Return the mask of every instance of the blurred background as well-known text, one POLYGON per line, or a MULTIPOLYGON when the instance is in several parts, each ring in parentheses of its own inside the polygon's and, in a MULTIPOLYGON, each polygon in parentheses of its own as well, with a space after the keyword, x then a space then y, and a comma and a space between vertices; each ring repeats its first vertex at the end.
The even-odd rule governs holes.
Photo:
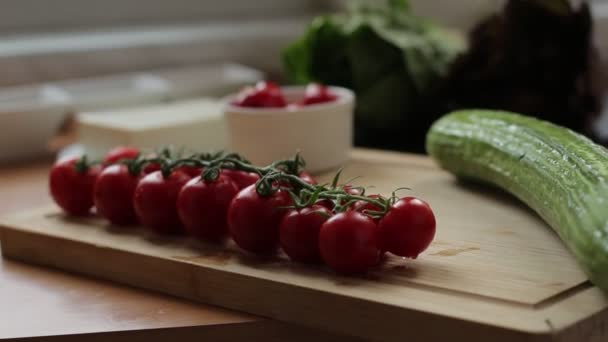
MULTIPOLYGON (((238 62, 267 71, 274 77, 282 75, 280 50, 301 34, 314 16, 338 11, 347 6, 348 1, 308 0, 262 0, 254 2, 243 0, 175 0, 170 2, 159 0, 110 0, 102 2, 90 0, 55 0, 51 2, 36 0, 2 0, 2 10, 0 14, 0 66, 3 76, 0 80, 0 85, 4 86, 100 75, 128 71, 226 61, 238 62)), ((415 13, 432 18, 438 22, 465 31, 473 27, 476 21, 500 8, 502 1, 492 0, 459 0, 455 1, 413 0, 411 4, 415 13)))
POLYGON ((75 130, 79 113, 105 113, 120 108, 133 108, 197 97, 219 98, 259 79, 270 79, 286 84, 314 81, 345 86, 356 91, 358 98, 355 125, 355 145, 423 153, 423 135, 432 121, 450 109, 475 107, 501 108, 543 118, 575 129, 602 143, 608 142, 608 114, 604 114, 608 68, 608 0, 580 1, 552 0, 419 0, 401 1, 257 0, 175 0, 171 1, 153 0, 0 0, 0 163, 52 154, 78 140, 75 130))

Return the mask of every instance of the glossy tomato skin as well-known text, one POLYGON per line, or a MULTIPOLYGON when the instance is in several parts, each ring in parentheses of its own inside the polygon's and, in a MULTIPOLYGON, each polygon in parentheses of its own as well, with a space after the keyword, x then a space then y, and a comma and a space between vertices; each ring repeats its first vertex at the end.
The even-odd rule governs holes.
POLYGON ((325 86, 317 83, 311 83, 307 85, 305 91, 305 95, 301 103, 303 105, 309 105, 330 102, 335 101, 337 97, 325 86))
POLYGON ((255 87, 248 87, 244 89, 238 94, 236 99, 232 104, 243 107, 262 108, 272 108, 285 107, 287 103, 279 87, 274 82, 262 81, 256 84, 255 87))
POLYGON ((202 168, 189 165, 183 165, 174 169, 174 171, 182 172, 193 178, 201 175, 203 170, 202 168))
MULTIPOLYGON (((310 174, 305 171, 302 171, 298 176, 301 180, 307 183, 312 185, 316 185, 317 183, 316 179, 310 175, 310 174)), ((278 183, 283 187, 289 188, 292 186, 290 182, 291 181, 285 180, 278 183)))
POLYGON ((138 219, 141 224, 158 233, 167 234, 177 234, 183 232, 183 228, 177 212, 177 198, 181 188, 192 178, 186 174, 181 172, 173 172, 166 178, 164 178, 161 171, 154 171, 141 179, 136 187, 133 198, 133 204, 138 219))
POLYGON ((161 170, 161 168, 160 164, 153 162, 151 163, 149 163, 145 164, 141 171, 144 175, 150 174, 150 173, 161 170))
POLYGON ((233 180, 239 189, 240 190, 245 188, 251 185, 256 183, 259 178, 258 174, 251 172, 247 172, 239 170, 229 169, 222 169, 221 173, 226 176, 233 180))
POLYGON ((292 260, 305 263, 317 263, 321 262, 321 257, 319 249, 319 233, 321 226, 331 215, 331 211, 324 207, 319 205, 313 205, 313 206, 300 209, 301 210, 292 209, 287 212, 281 221, 279 237, 280 237, 280 244, 283 250, 292 260))
MULTIPOLYGON (((352 209, 360 212, 367 215, 367 211, 382 211, 381 208, 369 202, 362 201, 358 201, 354 203, 352 209)), ((379 246, 381 250, 381 258, 385 256, 386 251, 383 247, 382 241, 379 239, 379 246)), ((372 194, 366 197, 374 199, 378 199, 382 196, 378 194, 372 194)), ((372 218, 377 225, 381 218, 372 218)))
POLYGON ((361 195, 362 193, 361 189, 360 188, 353 185, 347 184, 343 186, 343 190, 347 193, 351 195, 361 195))
POLYGON ((300 178, 307 183, 312 185, 316 185, 317 183, 316 179, 310 174, 308 172, 304 171, 302 171, 299 175, 300 178))
POLYGON ((56 204, 64 210, 68 214, 75 216, 80 216, 88 214, 93 205, 93 191, 95 182, 101 169, 99 166, 91 166, 82 172, 77 171, 76 165, 79 161, 80 157, 64 158, 57 162, 51 169, 49 179, 49 187, 51 195, 56 204))
MULTIPOLYGON (((316 204, 321 205, 331 210, 335 209, 335 204, 333 200, 327 199, 317 200, 316 204)), ((360 195, 361 193, 360 189, 356 188, 351 185, 347 184, 348 185, 344 185, 342 189, 348 194, 353 195, 360 195)), ((344 200, 339 203, 344 204, 344 200)))
POLYGON ((415 258, 429 246, 434 237, 436 229, 436 221, 432 210, 426 202, 414 197, 404 197, 396 202, 391 207, 383 218, 379 221, 379 233, 383 249, 399 256, 406 257, 415 258))
POLYGON ((239 247, 249 252, 256 254, 270 254, 275 252, 279 243, 279 224, 286 211, 283 207, 288 206, 291 202, 289 195, 285 192, 280 190, 268 197, 262 197, 256 192, 255 185, 251 185, 241 190, 231 202, 228 211, 228 227, 230 235, 239 247))
POLYGON ((335 208, 335 205, 333 201, 328 199, 322 199, 316 201, 315 205, 319 205, 324 207, 331 211, 332 210, 335 208))
POLYGON ((319 238, 319 247, 322 258, 325 263, 336 272, 347 274, 360 273, 365 271, 379 262, 380 254, 377 225, 371 218, 359 212, 350 210, 336 214, 325 222, 321 227, 319 238))
POLYGON ((121 160, 130 160, 135 159, 140 155, 140 150, 136 148, 128 146, 119 146, 114 148, 107 152, 103 159, 103 164, 107 166, 108 165, 119 162, 121 160))
POLYGON ((192 178, 181 190, 178 196, 177 203, 177 208, 180 219, 187 233, 199 239, 209 241, 219 241, 224 239, 228 234, 227 214, 230 203, 239 191, 237 185, 228 177, 221 175, 216 180, 208 182, 202 181, 200 176, 192 178))
POLYGON ((94 191, 94 200, 95 206, 99 215, 107 219, 114 225, 128 225, 135 224, 137 220, 133 204, 133 195, 140 177, 139 175, 132 175, 129 171, 127 166, 122 164, 115 164, 107 167, 100 173, 95 184, 94 191))
MULTIPOLYGON (((376 205, 372 203, 361 200, 353 204, 353 210, 356 210, 361 212, 365 214, 368 211, 381 211, 382 209, 376 205)), ((378 194, 374 194, 366 196, 372 199, 379 199, 381 196, 378 194)), ((375 220, 378 221, 380 220, 375 220)))

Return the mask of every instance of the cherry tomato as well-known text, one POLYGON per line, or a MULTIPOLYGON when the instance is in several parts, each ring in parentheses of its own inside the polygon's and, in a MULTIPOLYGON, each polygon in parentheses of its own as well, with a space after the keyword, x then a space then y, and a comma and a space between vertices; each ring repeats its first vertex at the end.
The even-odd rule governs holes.
POLYGON ((228 177, 233 180, 240 190, 245 188, 255 183, 259 179, 259 175, 255 173, 251 172, 247 172, 239 170, 227 169, 222 169, 222 174, 228 177))
POLYGON ((360 195, 362 194, 362 190, 358 187, 357 187, 353 185, 347 184, 343 186, 343 190, 347 193, 353 195, 360 195))
POLYGON ((244 89, 238 94, 236 99, 233 104, 244 107, 263 107, 267 108, 274 107, 285 107, 287 104, 279 87, 275 83, 264 81, 257 83, 255 87, 248 87, 244 89))
POLYGON ((161 171, 154 171, 141 179, 136 187, 133 198, 133 203, 135 211, 140 223, 156 232, 169 234, 174 233, 180 233, 183 231, 181 223, 178 216, 176 203, 179 192, 184 185, 192 178, 183 172, 173 172, 166 178, 164 178, 161 171))
MULTIPOLYGON (((302 171, 298 176, 301 180, 307 183, 312 185, 316 185, 317 183, 316 179, 308 173, 306 171, 302 171)), ((279 182, 281 183, 279 184, 284 187, 291 187, 291 183, 287 180, 279 182)))
POLYGON ((335 205, 333 201, 328 199, 322 199, 316 201, 315 205, 319 205, 324 207, 330 210, 330 211, 334 209, 335 207, 335 205))
MULTIPOLYGON (((344 193, 345 191, 347 194, 359 196, 360 195, 363 193, 362 189, 353 185, 347 184, 343 186, 344 193)), ((344 205, 346 201, 342 201, 340 202, 343 206, 344 205)), ((356 202, 351 204, 351 207, 355 205, 357 203, 356 202)))
POLYGON ((93 205, 93 193, 94 185, 100 171, 100 165, 92 166, 82 165, 86 162, 77 157, 63 159, 57 162, 51 169, 49 179, 49 186, 51 195, 57 205, 70 215, 78 216, 85 215, 89 212, 93 205))
POLYGON ((324 207, 319 205, 312 205, 314 206, 304 208, 300 210, 292 209, 284 216, 281 222, 279 235, 281 248, 292 260, 307 263, 317 263, 321 261, 319 249, 319 233, 321 226, 331 215, 331 211, 324 207))
POLYGON ((133 147, 125 146, 119 146, 112 149, 104 156, 103 161, 103 165, 108 165, 119 162, 121 160, 127 160, 134 159, 138 157, 140 153, 139 149, 133 147))
POLYGON ((191 177, 191 178, 196 177, 201 175, 203 169, 202 168, 188 165, 183 165, 174 169, 174 171, 179 171, 184 173, 191 177))
POLYGON ((239 191, 237 185, 228 177, 224 175, 220 175, 216 180, 210 182, 202 181, 200 176, 192 178, 181 190, 178 196, 177 203, 177 210, 182 223, 189 234, 203 240, 215 241, 220 240, 227 236, 228 231, 227 224, 227 212, 231 201, 239 191))
POLYGON ((310 184, 315 185, 317 184, 317 182, 315 178, 307 172, 306 171, 302 171, 299 175, 300 178, 304 181, 310 184))
MULTIPOLYGON (((352 185, 348 184, 347 184, 342 187, 342 188, 347 194, 354 195, 359 195, 362 193, 361 189, 352 185)), ((320 200, 315 203, 323 206, 331 210, 333 210, 335 207, 334 201, 327 199, 322 199, 324 200, 320 200)), ((346 202, 342 201, 339 203, 343 204, 346 202)), ((353 204, 353 208, 355 205, 357 202, 353 204)))
MULTIPOLYGON (((367 215, 367 211, 379 211, 383 210, 379 207, 369 202, 363 201, 357 201, 357 202, 353 204, 352 209, 361 212, 367 215)), ((381 241, 380 240, 381 257, 383 257, 387 251, 383 249, 383 247, 381 241)), ((370 198, 376 199, 381 198, 381 195, 377 194, 373 194, 368 196, 370 198)), ((378 224, 380 220, 380 218, 373 218, 374 222, 378 224)))
POLYGON ((306 88, 304 97, 301 102, 304 105, 309 105, 322 103, 329 102, 336 100, 337 96, 330 91, 326 86, 320 84, 314 83, 309 83, 306 88))
MULTIPOLYGON (((361 200, 353 204, 353 210, 355 210, 359 211, 363 213, 366 213, 366 211, 381 211, 382 209, 376 205, 372 203, 361 200)), ((382 197, 378 194, 373 194, 368 196, 366 196, 372 199, 378 199, 382 197)))
POLYGON ((285 192, 280 190, 268 197, 262 197, 258 194, 254 185, 251 185, 240 191, 230 204, 228 211, 228 227, 230 235, 239 247, 249 252, 257 254, 269 254, 275 252, 279 243, 279 225, 286 210, 280 207, 288 206, 291 202, 289 195, 285 192))
POLYGON ((160 164, 153 162, 151 163, 147 163, 142 169, 142 174, 146 175, 151 173, 155 171, 161 170, 161 168, 160 164))
POLYGON ((388 211, 378 224, 381 243, 384 249, 398 256, 414 258, 428 247, 434 237, 436 228, 436 223, 434 215, 431 208, 426 202, 414 197, 404 197, 397 201, 388 211))
POLYGON ((129 171, 127 166, 122 164, 115 164, 107 167, 100 173, 95 184, 94 191, 94 202, 98 213, 103 217, 109 220, 112 224, 119 225, 127 225, 136 223, 137 221, 132 199, 135 189, 140 178, 140 175, 132 175, 129 171))
POLYGON ((377 226, 371 218, 359 212, 350 210, 345 212, 338 213, 326 221, 321 227, 319 235, 319 248, 323 261, 331 268, 337 272, 342 273, 361 273, 379 262, 380 253, 378 241, 378 230, 377 226))

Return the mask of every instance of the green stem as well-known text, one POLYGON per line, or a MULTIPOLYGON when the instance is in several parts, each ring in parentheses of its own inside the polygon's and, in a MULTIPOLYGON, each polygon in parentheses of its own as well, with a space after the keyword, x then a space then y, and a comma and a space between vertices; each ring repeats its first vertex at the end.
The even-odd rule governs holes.
MULTIPOLYGON (((383 198, 376 199, 365 196, 348 193, 342 188, 336 187, 340 170, 329 188, 327 185, 313 185, 306 182, 298 176, 304 163, 303 159, 298 155, 292 159, 275 161, 269 165, 262 167, 254 166, 236 154, 199 154, 184 158, 173 159, 165 153, 153 158, 139 158, 130 166, 130 171, 140 170, 147 163, 158 163, 161 167, 161 171, 164 177, 168 177, 175 168, 186 165, 206 169, 200 177, 206 181, 213 181, 219 177, 221 169, 230 169, 255 173, 261 177, 256 183, 256 190, 260 196, 269 196, 282 189, 289 192, 292 197, 297 208, 315 203, 318 200, 332 200, 336 205, 336 211, 346 210, 353 203, 357 201, 366 202, 378 207, 380 211, 369 212, 376 216, 386 213, 391 204, 391 200, 383 198)), ((83 157, 82 163, 86 166, 86 157, 83 157)))

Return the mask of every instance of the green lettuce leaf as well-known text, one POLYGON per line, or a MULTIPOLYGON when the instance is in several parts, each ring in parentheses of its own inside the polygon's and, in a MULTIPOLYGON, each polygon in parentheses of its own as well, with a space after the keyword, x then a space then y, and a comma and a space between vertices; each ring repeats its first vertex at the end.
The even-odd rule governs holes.
MULTIPOLYGON (((378 139, 372 138, 379 135, 392 136, 399 129, 416 130, 435 119, 425 115, 421 107, 427 105, 437 84, 446 73, 452 60, 465 49, 464 39, 422 18, 413 15, 410 11, 408 2, 404 0, 389 0, 386 5, 374 3, 357 3, 346 13, 318 17, 313 20, 304 34, 284 50, 282 55, 285 72, 292 82, 300 84, 316 82, 347 87, 355 91, 358 97, 355 115, 356 132, 355 141, 358 145, 377 146, 378 139)), ((389 141, 387 145, 396 145, 389 141)))

